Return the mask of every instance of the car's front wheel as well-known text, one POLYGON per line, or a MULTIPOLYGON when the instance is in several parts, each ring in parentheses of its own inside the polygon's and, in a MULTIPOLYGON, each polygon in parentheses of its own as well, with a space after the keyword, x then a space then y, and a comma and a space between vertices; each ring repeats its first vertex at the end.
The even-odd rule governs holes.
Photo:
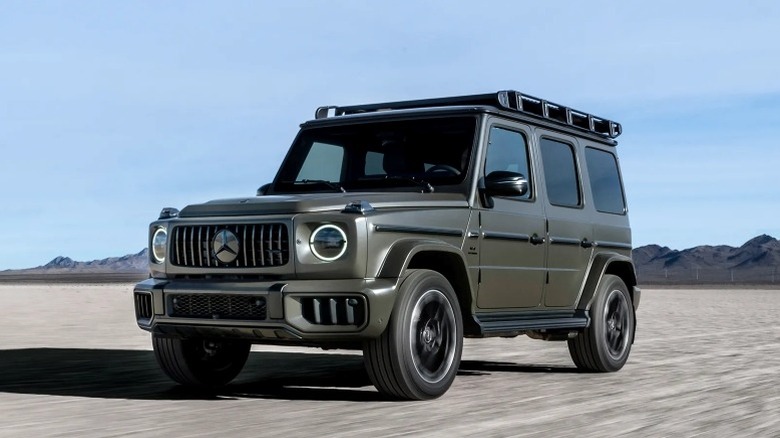
POLYGON ((153 347, 156 359, 162 370, 173 380, 182 385, 194 387, 218 387, 226 384, 237 376, 247 361, 251 346, 249 342, 237 340, 212 340, 196 338, 172 338, 153 335, 153 347))
POLYGON ((586 371, 599 372, 610 372, 620 370, 627 361, 634 337, 635 321, 635 316, 630 294, 625 284, 620 277, 612 275, 604 275, 595 299, 590 309, 591 325, 575 338, 568 340, 568 346, 572 359, 578 368, 586 371))
POLYGON ((456 376, 461 357, 463 341, 463 323, 456 295, 450 283, 439 273, 427 270, 410 270, 401 283, 392 316, 384 333, 377 339, 369 341, 364 345, 364 359, 369 377, 379 391, 395 398, 419 400, 439 397, 448 390, 456 376))

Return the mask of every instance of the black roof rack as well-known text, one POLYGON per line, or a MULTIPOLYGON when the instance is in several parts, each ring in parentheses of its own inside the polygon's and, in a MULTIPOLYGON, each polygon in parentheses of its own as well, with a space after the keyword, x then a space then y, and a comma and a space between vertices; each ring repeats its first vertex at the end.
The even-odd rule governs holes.
POLYGON ((323 106, 316 109, 315 119, 370 112, 405 109, 468 105, 490 106, 510 111, 531 115, 607 137, 616 138, 622 133, 622 126, 618 123, 542 99, 511 90, 492 93, 451 97, 426 99, 347 106, 323 106))

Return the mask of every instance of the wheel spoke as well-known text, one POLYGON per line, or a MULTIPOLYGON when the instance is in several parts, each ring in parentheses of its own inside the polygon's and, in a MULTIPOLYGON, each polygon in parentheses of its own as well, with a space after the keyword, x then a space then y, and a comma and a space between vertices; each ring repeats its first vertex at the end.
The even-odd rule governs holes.
POLYGON ((614 350, 614 344, 615 334, 613 330, 608 330, 607 335, 607 342, 610 349, 614 350))
POLYGON ((422 364, 424 369, 430 373, 434 373, 436 370, 435 364, 436 360, 436 356, 434 352, 427 352, 423 358, 423 362, 422 364))
POLYGON ((440 305, 438 305, 437 304, 435 313, 433 319, 437 322, 441 323, 440 322, 444 320, 445 315, 445 311, 444 306, 440 305))

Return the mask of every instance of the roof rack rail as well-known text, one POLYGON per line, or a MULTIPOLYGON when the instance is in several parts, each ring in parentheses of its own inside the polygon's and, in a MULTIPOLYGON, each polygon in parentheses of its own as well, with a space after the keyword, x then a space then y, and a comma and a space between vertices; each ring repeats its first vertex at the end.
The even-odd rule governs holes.
POLYGON ((491 106, 510 111, 531 115, 603 136, 614 138, 618 137, 622 132, 621 124, 613 121, 580 111, 555 103, 512 90, 504 90, 495 93, 439 98, 413 100, 349 106, 323 106, 316 109, 315 118, 320 119, 345 115, 392 110, 467 105, 491 106))

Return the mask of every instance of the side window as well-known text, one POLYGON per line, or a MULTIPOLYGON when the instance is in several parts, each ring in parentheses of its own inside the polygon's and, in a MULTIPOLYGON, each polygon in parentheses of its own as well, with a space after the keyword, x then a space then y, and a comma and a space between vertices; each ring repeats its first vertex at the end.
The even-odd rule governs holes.
POLYGON ((296 178, 298 181, 306 179, 313 180, 323 180, 337 182, 341 180, 345 149, 341 146, 318 142, 314 142, 311 146, 310 150, 296 178))
POLYGON ((595 208, 601 212, 620 214, 625 214, 625 206, 624 195, 619 173, 616 159, 614 155, 606 151, 588 147, 585 153, 590 183, 591 190, 593 194, 595 208))
POLYGON ((568 144, 547 138, 541 138, 540 143, 545 180, 548 198, 551 204, 560 206, 575 207, 582 205, 573 148, 568 144))
POLYGON ((489 143, 486 156, 484 173, 487 175, 494 171, 509 171, 519 173, 526 177, 529 182, 529 191, 524 195, 515 198, 517 199, 530 199, 533 188, 531 185, 531 178, 529 167, 527 144, 525 137, 522 133, 498 127, 492 127, 490 130, 489 143))

